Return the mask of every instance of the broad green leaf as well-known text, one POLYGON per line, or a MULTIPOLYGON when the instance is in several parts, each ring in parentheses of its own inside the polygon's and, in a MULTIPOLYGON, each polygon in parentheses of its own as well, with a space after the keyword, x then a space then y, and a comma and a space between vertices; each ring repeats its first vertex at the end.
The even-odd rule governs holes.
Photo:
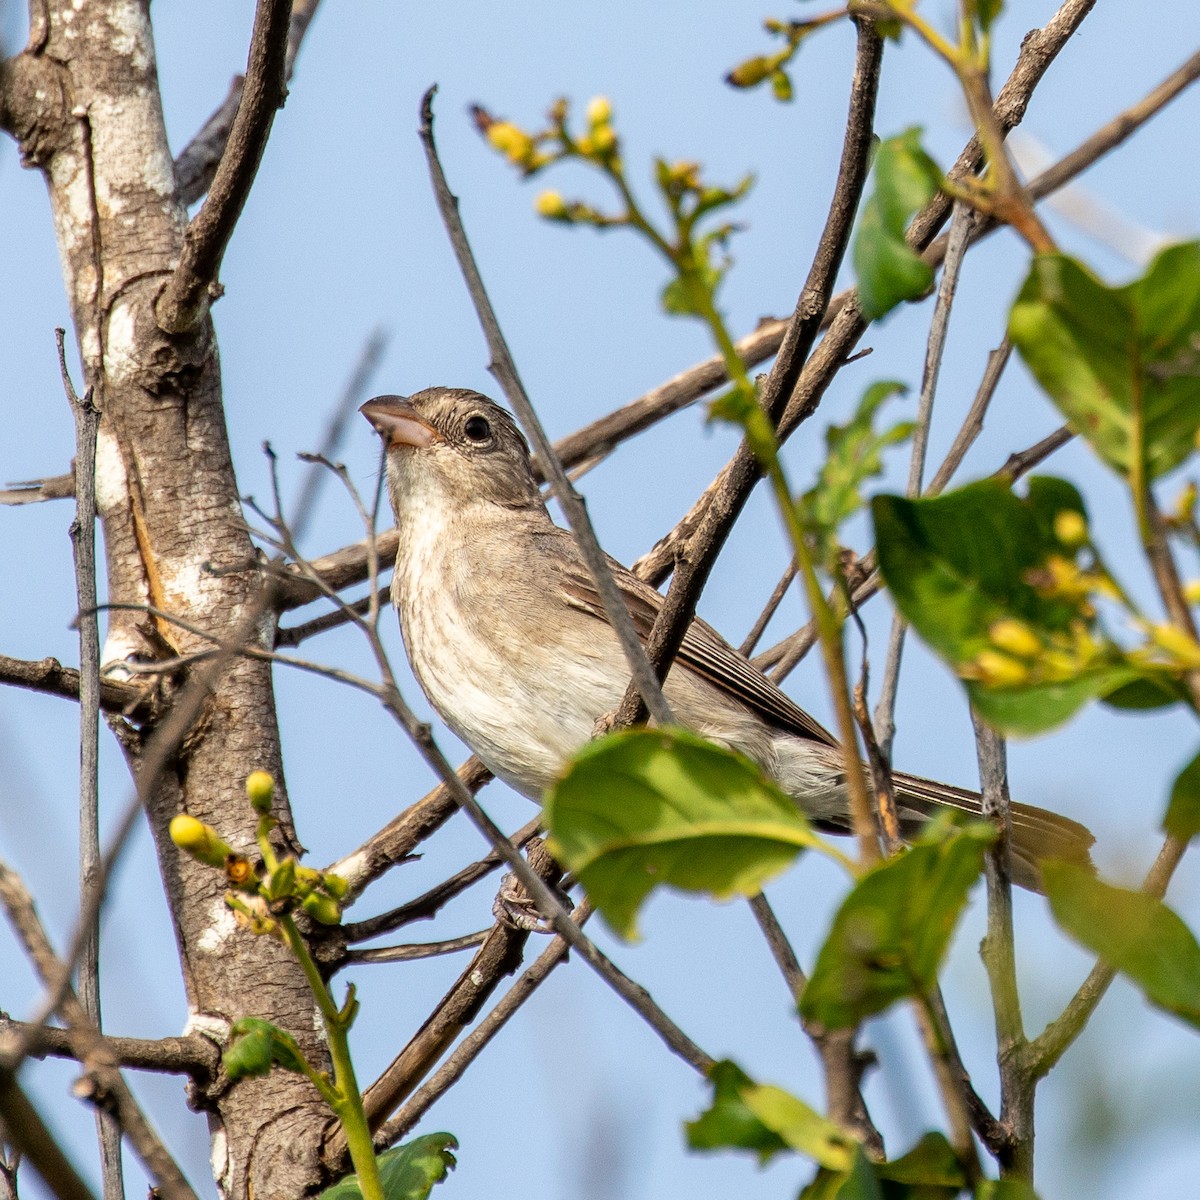
POLYGON ((693 1150, 740 1149, 754 1151, 761 1166, 776 1154, 788 1149, 788 1143, 774 1130, 770 1128, 749 1109, 742 1097, 743 1089, 754 1087, 753 1081, 733 1062, 726 1060, 715 1063, 709 1074, 714 1092, 711 1105, 695 1119, 684 1124, 688 1146, 693 1150))
POLYGON ((992 25, 1003 9, 1003 0, 967 0, 965 7, 969 18, 974 20, 982 34, 987 35, 992 25))
POLYGON ((735 1063, 723 1061, 716 1064, 710 1074, 714 1089, 712 1105, 695 1120, 686 1124, 688 1144, 694 1150, 743 1149, 754 1151, 762 1165, 777 1153, 790 1149, 809 1157, 821 1165, 835 1171, 848 1170, 857 1142, 840 1127, 822 1116, 801 1100, 778 1087, 755 1084, 735 1063))
POLYGON ((876 496, 872 507, 881 572, 898 608, 915 629, 964 679, 972 700, 991 725, 1011 734, 1034 734, 1060 724, 1091 699, 1115 693, 1144 675, 1122 657, 1121 650, 1099 634, 1094 614, 1079 598, 1038 585, 1051 561, 1070 571, 1077 567, 1077 550, 1062 545, 1055 532, 1056 519, 1065 513, 1085 517, 1081 497, 1071 484, 1047 476, 1030 479, 1027 498, 1018 497, 1003 480, 985 480, 935 498, 911 500, 895 496, 876 496), (1035 645, 1055 650, 1055 657, 1039 652, 1020 662, 997 649, 993 639, 1001 621, 1027 630, 1035 645), (1010 677, 996 676, 993 662, 1014 667, 1010 677))
POLYGON ((897 381, 880 381, 867 388, 852 419, 844 425, 831 425, 826 432, 826 456, 815 485, 799 499, 806 524, 817 543, 820 558, 828 570, 831 555, 837 552, 837 534, 841 525, 862 507, 861 489, 866 480, 883 474, 882 453, 884 449, 908 439, 914 427, 912 422, 901 422, 879 432, 874 429, 875 416, 887 398, 907 392, 906 385, 897 381))
POLYGON ((1061 862, 1041 863, 1043 884, 1056 921, 1069 934, 1138 984, 1151 1002, 1200 1028, 1200 945, 1185 923, 1168 907, 1153 896, 1108 885, 1094 877, 1088 870, 1061 862))
POLYGON ((788 1146, 830 1170, 845 1170, 849 1168, 858 1143, 838 1125, 822 1116, 801 1100, 780 1088, 768 1085, 759 1085, 743 1089, 742 1096, 747 1108, 768 1128, 778 1133, 788 1146))
POLYGON ((1139 678, 1104 695, 1103 702, 1114 708, 1144 711, 1144 710, 1171 706, 1187 699, 1186 692, 1177 682, 1165 677, 1147 677, 1139 678))
POLYGON ((921 993, 932 985, 969 891, 982 869, 984 851, 995 835, 989 827, 977 823, 935 840, 923 840, 862 876, 839 909, 799 1003, 802 1015, 829 1028, 849 1028, 901 998, 921 993))
POLYGON ((967 1184, 961 1165, 951 1145, 941 1133, 929 1132, 924 1135, 911 1150, 899 1158, 876 1166, 876 1172, 883 1185, 885 1200, 901 1196, 909 1200, 950 1200, 967 1184))
POLYGON ((933 269, 903 241, 910 218, 930 200, 942 182, 942 172, 920 145, 921 129, 914 127, 897 136, 883 141, 876 152, 873 170, 875 189, 864 205, 853 248, 853 260, 858 282, 859 306, 868 319, 878 319, 900 303, 926 294, 933 283, 933 269))
POLYGON ((718 899, 757 894, 767 880, 784 870, 803 848, 825 848, 795 804, 748 759, 681 729, 639 729, 620 732, 587 744, 545 796, 544 817, 555 857, 577 874, 593 903, 620 936, 634 937, 636 914, 647 895, 659 885, 709 894, 718 899))
POLYGON ((223 1064, 230 1079, 235 1081, 248 1076, 265 1076, 275 1064, 286 1070, 303 1073, 305 1069, 303 1056, 298 1044, 290 1034, 264 1019, 249 1017, 237 1020, 231 1028, 232 1041, 223 1054, 223 1064))
POLYGON ((1179 774, 1173 785, 1163 828, 1171 836, 1187 842, 1200 831, 1200 753, 1198 753, 1179 774))
POLYGON ((1009 334, 1033 374, 1075 431, 1085 438, 1108 465, 1130 477, 1140 450, 1150 479, 1177 467, 1196 447, 1200 412, 1200 243, 1186 243, 1163 250, 1141 278, 1119 289, 1106 286, 1078 262, 1062 254, 1037 255, 1010 314, 1009 334))
MULTIPOLYGON (((387 1200, 426 1200, 435 1184, 440 1183, 457 1164, 453 1152, 458 1146, 457 1140, 449 1133, 434 1133, 420 1137, 377 1156, 377 1161, 382 1189, 387 1200)), ((349 1175, 321 1193, 318 1200, 361 1200, 362 1193, 357 1175, 349 1175)))

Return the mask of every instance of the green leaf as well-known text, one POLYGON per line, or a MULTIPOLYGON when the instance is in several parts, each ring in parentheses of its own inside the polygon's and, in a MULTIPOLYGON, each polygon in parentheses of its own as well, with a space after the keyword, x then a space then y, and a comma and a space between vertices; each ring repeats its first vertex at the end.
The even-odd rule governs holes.
POLYGON ((985 1180, 978 1185, 974 1194, 976 1200, 1039 1200, 1036 1192, 1028 1183, 1017 1179, 1007 1179, 1005 1180, 985 1180))
POLYGON ((837 553, 837 534, 842 524, 862 507, 861 489, 866 480, 882 475, 882 450, 909 439, 914 427, 911 422, 901 422, 879 432, 874 430, 874 419, 881 405, 890 397, 907 393, 907 386, 897 381, 880 381, 867 388, 852 419, 846 425, 831 425, 826 432, 826 456, 815 485, 799 499, 805 521, 817 544, 820 560, 830 570, 832 556, 837 553))
MULTIPOLYGON (((452 1151, 458 1148, 458 1141, 449 1133, 433 1133, 415 1139, 378 1156, 377 1161, 382 1189, 387 1200, 425 1200, 434 1185, 442 1181, 456 1165, 456 1159, 452 1151)), ((361 1200, 362 1193, 357 1174, 342 1179, 320 1194, 319 1200, 361 1200)))
POLYGON ((934 498, 911 500, 895 496, 875 496, 872 507, 881 572, 899 610, 930 646, 964 678, 973 703, 990 723, 1006 733, 1032 735, 1059 725, 1091 699, 1116 693, 1146 673, 1125 660, 1118 647, 1099 635, 1094 613, 1080 600, 1036 586, 1050 561, 1073 564, 1078 551, 1062 546, 1055 533, 1055 520, 1063 513, 1085 516, 1080 495, 1070 483, 1048 477, 1033 477, 1023 500, 1003 480, 984 480, 934 498), (1053 670, 1049 655, 1035 655, 1007 680, 992 678, 982 670, 983 654, 996 654, 992 631, 1000 621, 1017 622, 1059 655, 1053 670), (1093 639, 1086 654, 1079 648, 1079 633, 1093 639))
POLYGON ((853 248, 853 260, 858 281, 859 305, 867 319, 878 319, 900 303, 926 294, 933 283, 933 270, 903 240, 909 219, 933 197, 943 178, 941 170, 920 145, 921 129, 914 127, 897 136, 883 141, 876 152, 873 170, 875 189, 864 205, 853 248))
POLYGON ((1140 451, 1151 480, 1176 467, 1196 448, 1200 414, 1200 242, 1172 246, 1160 253, 1142 277, 1121 288, 1109 288, 1075 260, 1060 254, 1037 255, 1010 314, 1009 333, 1030 370, 1075 431, 1087 440, 1106 463, 1128 478, 1140 451))
POLYGON ((875 1166, 877 1175, 884 1184, 883 1190, 885 1198, 904 1196, 908 1200, 950 1200, 967 1184, 961 1164, 952 1146, 941 1133, 929 1132, 924 1135, 913 1148, 901 1157, 875 1166))
POLYGON ((1174 782, 1163 826, 1166 834, 1187 842, 1200 831, 1200 752, 1183 769, 1174 782))
POLYGON ((754 1087, 753 1081, 733 1062, 725 1060, 715 1063, 708 1075, 714 1088, 711 1106, 685 1125, 688 1146, 693 1150, 740 1149, 754 1151, 761 1166, 776 1154, 788 1149, 788 1143, 774 1130, 770 1128, 749 1109, 742 1097, 743 1089, 754 1087))
POLYGON ((659 885, 709 894, 718 899, 757 894, 765 882, 785 869, 803 848, 826 849, 796 805, 747 758, 681 729, 628 730, 588 743, 544 797, 544 818, 553 853, 578 877, 609 925, 623 937, 634 937, 636 914, 647 895, 659 885))
POLYGON ((260 1018, 248 1017, 235 1021, 231 1028, 232 1041, 223 1054, 223 1064, 231 1082, 245 1077, 266 1076, 274 1065, 296 1073, 305 1073, 306 1065, 298 1044, 292 1036, 270 1022, 260 1018))
POLYGON ((1166 677, 1145 676, 1112 690, 1102 697, 1104 703, 1115 708, 1141 711, 1170 706, 1187 700, 1187 693, 1176 681, 1166 677))
POLYGON ((1003 9, 1003 0, 968 0, 966 7, 968 18, 973 20, 976 24, 980 33, 986 35, 1003 9))
POLYGON ((1168 907, 1153 896, 1108 885, 1093 876, 1088 870, 1061 862, 1041 863, 1043 884, 1056 921, 1069 934, 1138 984, 1150 1002, 1200 1028, 1200 945, 1185 923, 1168 907))
POLYGON ((822 1116, 800 1099, 775 1086, 755 1084, 734 1062, 726 1060, 717 1063, 710 1072, 714 1093, 711 1107, 685 1126, 689 1147, 696 1150, 743 1149, 754 1151, 761 1166, 776 1154, 791 1149, 836 1172, 849 1170, 858 1143, 842 1127, 822 1116))
POLYGON ((989 827, 975 823, 937 841, 924 840, 865 874, 840 906, 800 1001, 801 1015, 828 1028, 848 1028, 902 998, 924 992, 932 985, 969 891, 982 869, 984 851, 995 835, 989 827))

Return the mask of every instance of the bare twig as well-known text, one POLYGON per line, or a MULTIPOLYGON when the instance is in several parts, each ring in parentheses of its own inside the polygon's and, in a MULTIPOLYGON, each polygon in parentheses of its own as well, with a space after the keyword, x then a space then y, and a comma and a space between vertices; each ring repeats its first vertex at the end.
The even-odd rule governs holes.
POLYGON ((256 175, 277 109, 282 105, 286 92, 284 73, 291 0, 258 0, 241 100, 205 202, 187 229, 178 265, 156 301, 156 316, 163 331, 178 334, 188 332, 205 316, 212 300, 220 293, 217 278, 224 253, 256 175))
MULTIPOLYGON (((499 921, 482 935, 480 949, 423 1025, 384 1073, 364 1092, 363 1103, 369 1125, 375 1131, 410 1094, 458 1035, 475 1017, 504 976, 511 974, 519 967, 529 930, 499 921)), ((539 840, 529 847, 528 866, 542 884, 555 887, 563 872, 539 840)), ((324 1153, 331 1166, 336 1166, 344 1151, 344 1137, 338 1129, 327 1136, 324 1153)), ((530 898, 517 892, 518 902, 530 898)))
POLYGON ((796 567, 793 559, 788 564, 751 629, 739 648, 739 652, 747 657, 751 655, 781 603, 796 575, 796 567))
MULTIPOLYGON (((961 203, 954 208, 942 278, 938 290, 928 339, 905 495, 911 498, 921 495, 928 442, 932 422, 933 408, 951 312, 963 260, 974 221, 973 211, 961 203)), ((907 624, 897 611, 891 625, 879 698, 874 715, 874 735, 883 759, 890 763, 895 735, 894 715, 899 683, 900 666, 907 624)))
POLYGON ((991 823, 997 835, 985 858, 987 897, 987 930, 980 949, 991 991, 997 1042, 997 1059, 1001 1088, 1000 1125, 1004 1140, 995 1148, 1003 1174, 1031 1180, 1033 1160, 1035 1078, 1026 1070, 1023 1059, 1026 1043, 1016 972, 1011 886, 1011 846, 1012 826, 1004 740, 972 710, 981 788, 982 816, 991 823))
MULTIPOLYGON (((1054 1020, 1035 1038, 1028 1043, 1025 1057, 1027 1068, 1034 1078, 1041 1078, 1051 1070, 1082 1030, 1115 976, 1115 970, 1102 961, 1096 964, 1059 1017, 1054 1020)), ((1187 849, 1187 842, 1168 836, 1141 886, 1143 891, 1160 899, 1164 896, 1171 877, 1187 849)))
MULTIPOLYGON (((79 672, 73 668, 65 667, 56 659, 50 657, 34 661, 15 659, 0 654, 0 683, 13 685, 68 699, 78 699, 80 683, 79 672)), ((133 715, 146 698, 143 688, 122 681, 105 678, 100 680, 100 705, 103 711, 133 715)))
MULTIPOLYGON (((214 1042, 198 1033, 182 1036, 151 1039, 103 1035, 104 1046, 115 1064, 125 1068, 161 1073, 186 1075, 202 1085, 215 1078, 220 1066, 220 1051, 214 1042)), ((17 1039, 29 1038, 28 1057, 39 1059, 50 1057, 78 1060, 74 1040, 70 1031, 55 1026, 35 1025, 15 1020, 0 1011, 0 1061, 5 1061, 17 1039)))
MULTIPOLYGON (((82 398, 75 393, 66 362, 64 328, 55 330, 62 384, 74 418, 76 441, 75 471, 76 513, 70 529, 76 582, 80 652, 79 696, 80 710, 79 868, 81 909, 85 904, 101 870, 98 782, 100 693, 100 642, 96 610, 97 596, 95 542, 96 505, 95 470, 99 413, 93 402, 91 387, 82 398)), ((99 914, 84 930, 78 965, 78 991, 83 1010, 98 1031, 102 1028, 100 995, 99 914)), ((101 1163, 103 1200, 123 1200, 124 1190, 121 1156, 121 1131, 112 1114, 99 1107, 95 1111, 101 1163)))
MULTIPOLYGON (((238 75, 233 80, 226 98, 179 155, 174 165, 180 202, 187 207, 200 200, 211 184, 229 138, 242 95, 244 76, 238 75)), ((321 0, 293 0, 288 32, 284 71, 285 83, 290 83, 302 41, 321 0)))
MULTIPOLYGON (((566 960, 569 944, 560 936, 521 974, 508 991, 471 1033, 464 1038, 442 1066, 375 1135, 376 1147, 382 1150, 407 1134, 436 1100, 448 1090, 557 965, 566 960)), ((581 927, 591 914, 590 905, 585 901, 572 910, 572 920, 581 927)))
MULTIPOLYGON (((350 420, 357 411, 387 345, 388 335, 383 329, 377 328, 368 337, 338 403, 331 412, 324 436, 317 452, 319 459, 332 459, 337 455, 350 420)), ((319 460, 309 464, 296 500, 290 523, 291 536, 296 542, 300 541, 314 510, 322 484, 329 475, 319 460)))
POLYGON ((582 500, 569 481, 525 391, 482 280, 459 215, 457 201, 449 189, 434 142, 432 105, 436 86, 426 92, 421 105, 420 138, 425 149, 437 204, 487 341, 491 361, 488 368, 500 384, 534 446, 594 580, 608 620, 622 646, 636 691, 652 717, 660 724, 672 724, 672 714, 594 532, 582 500))
POLYGON ((344 965, 393 963, 446 955, 481 945, 489 935, 491 929, 484 929, 473 933, 429 943, 412 943, 386 947, 375 947, 347 951, 343 960, 344 965))
POLYGON ((61 1148, 54 1134, 46 1125, 20 1086, 14 1070, 0 1063, 0 1122, 4 1127, 5 1141, 15 1147, 43 1181, 49 1192, 60 1200, 95 1200, 91 1192, 61 1148))
POLYGON ((12 506, 58 499, 72 498, 76 495, 74 470, 62 475, 8 484, 7 488, 0 491, 0 505, 8 505, 12 506))
MULTIPOLYGON (((340 932, 348 945, 373 938, 419 920, 431 919, 447 903, 469 887, 495 870, 503 861, 495 852, 491 852, 481 859, 463 868, 445 880, 414 899, 389 911, 356 923, 342 925, 340 932)), ((536 835, 540 824, 540 816, 528 822, 508 839, 515 847, 522 848, 536 835)))
MULTIPOLYGON (((870 22, 859 22, 855 65, 846 130, 833 198, 814 258, 781 347, 767 379, 760 389, 760 402, 772 421, 778 421, 790 402, 824 318, 867 174, 882 44, 870 22)), ((695 608, 716 559, 763 470, 747 442, 743 440, 728 468, 728 482, 702 511, 679 544, 686 544, 686 553, 670 554, 674 570, 670 587, 646 643, 647 652, 661 679, 666 673, 695 614, 695 608)), ((639 707, 630 689, 619 706, 614 724, 631 723, 639 718, 639 707)))
MULTIPOLYGON (((62 989, 59 1007, 67 1023, 76 1057, 83 1067, 90 1086, 85 1090, 76 1087, 76 1094, 112 1108, 118 1122, 161 1196, 168 1200, 196 1200, 196 1196, 139 1107, 110 1054, 105 1039, 87 1015, 69 986, 62 989)), ((52 989, 67 965, 57 958, 40 923, 31 897, 18 876, 0 861, 0 903, 5 909, 10 923, 47 988, 52 989)), ((17 1037, 15 1051, 23 1055, 27 1038, 17 1037)), ((4 1065, 7 1070, 15 1069, 11 1058, 4 1065)))

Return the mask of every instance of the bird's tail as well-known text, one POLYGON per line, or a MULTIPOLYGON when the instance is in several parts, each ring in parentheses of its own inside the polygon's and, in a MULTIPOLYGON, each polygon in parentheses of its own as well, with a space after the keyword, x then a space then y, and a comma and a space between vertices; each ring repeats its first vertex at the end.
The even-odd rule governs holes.
MULTIPOLYGON (((1088 829, 1074 820, 1040 808, 1014 803, 1011 807, 1012 832, 1011 847, 1012 880, 1022 888, 1041 892, 1039 862, 1048 859, 1061 859, 1091 868, 1090 848, 1096 840, 1088 829)), ((981 798, 977 793, 896 771, 893 776, 902 833, 909 837, 915 834, 923 823, 945 807, 978 816, 982 814, 981 798)))

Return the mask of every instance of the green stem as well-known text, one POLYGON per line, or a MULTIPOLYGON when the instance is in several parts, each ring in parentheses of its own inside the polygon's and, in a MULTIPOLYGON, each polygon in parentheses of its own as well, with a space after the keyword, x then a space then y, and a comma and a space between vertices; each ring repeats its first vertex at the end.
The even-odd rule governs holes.
POLYGON ((317 1004, 326 1032, 334 1073, 334 1089, 338 1098, 329 1100, 346 1136, 347 1147, 357 1176, 363 1200, 385 1200, 372 1138, 351 1058, 348 1039, 351 1013, 343 1014, 336 1005, 303 938, 290 915, 283 915, 279 923, 287 944, 301 966, 317 1004))
MULTIPOLYGON (((807 541, 805 529, 779 456, 775 431, 757 399, 747 411, 744 427, 749 445, 766 474, 786 528, 816 626, 836 717, 839 738, 842 744, 851 819, 859 843, 861 863, 868 865, 879 862, 880 856, 873 805, 862 762, 857 751, 857 734, 845 664, 842 620, 829 603, 820 584, 807 541)), ((755 388, 705 282, 694 274, 682 276, 690 285, 696 310, 708 325, 725 361, 727 373, 738 389, 754 398, 755 388)))

